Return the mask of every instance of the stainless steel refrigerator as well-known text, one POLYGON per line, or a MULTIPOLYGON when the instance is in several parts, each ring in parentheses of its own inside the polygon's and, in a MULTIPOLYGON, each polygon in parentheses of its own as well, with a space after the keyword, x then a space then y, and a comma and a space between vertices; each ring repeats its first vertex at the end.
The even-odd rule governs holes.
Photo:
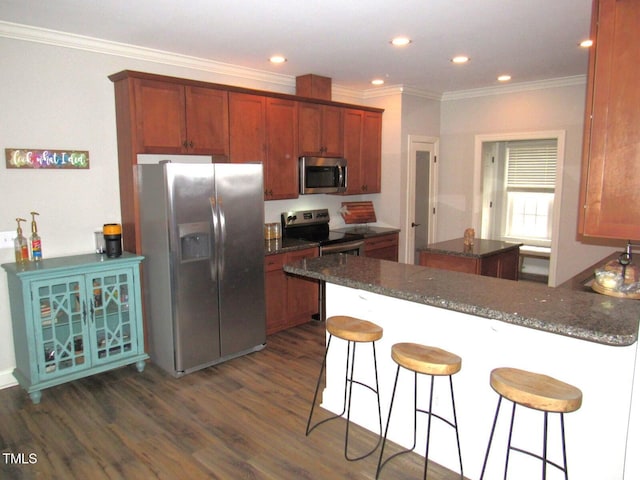
POLYGON ((204 164, 162 163, 158 165, 137 165, 142 253, 145 257, 143 270, 148 350, 152 361, 176 377, 263 348, 266 340, 264 272, 264 240, 263 173, 261 164, 204 164))

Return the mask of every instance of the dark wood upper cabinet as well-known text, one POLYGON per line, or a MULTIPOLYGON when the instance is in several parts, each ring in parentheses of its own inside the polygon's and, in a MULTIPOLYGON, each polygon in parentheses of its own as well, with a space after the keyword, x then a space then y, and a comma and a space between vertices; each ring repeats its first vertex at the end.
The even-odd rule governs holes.
POLYGON ((311 156, 342 157, 344 153, 343 148, 343 108, 335 106, 304 102, 299 102, 299 147, 301 156, 309 155, 311 156))
POLYGON ((344 156, 347 160, 348 164, 347 185, 347 189, 346 194, 362 194, 364 185, 361 170, 362 142, 364 111, 356 109, 347 109, 344 113, 344 156))
POLYGON ((266 200, 293 198, 298 197, 297 186, 297 102, 292 100, 231 92, 230 97, 230 158, 233 163, 262 162, 264 167, 264 191, 266 200))
POLYGON ((296 101, 276 98, 267 98, 267 156, 265 170, 265 200, 271 200, 293 198, 298 197, 298 106, 296 101))
POLYGON ((259 162, 264 163, 266 158, 266 98, 259 95, 231 92, 229 96, 230 144, 230 161, 234 163, 259 162))
POLYGON ((583 236, 631 240, 640 240, 640 91, 639 85, 640 69, 640 3, 636 0, 595 0, 592 19, 592 37, 594 46, 590 54, 581 183, 579 221, 578 230, 583 236))
POLYGON ((382 114, 378 112, 372 112, 356 109, 345 109, 344 114, 344 155, 348 163, 348 171, 347 194, 379 193, 381 189, 381 140, 382 114))
POLYGON ((168 84, 164 82, 144 79, 133 81, 133 98, 134 108, 133 112, 135 119, 137 153, 167 153, 171 154, 182 153, 186 139, 186 119, 184 86, 174 84, 168 84))
POLYGON ((375 112, 365 111, 363 121, 362 145, 361 166, 361 176, 365 193, 377 193, 381 192, 381 149, 382 127, 382 112, 375 112))
POLYGON ((229 156, 229 121, 228 92, 219 89, 185 86, 187 137, 187 152, 197 154, 211 154, 217 156, 216 161, 229 156))
POLYGON ((134 79, 133 84, 134 113, 137 128, 136 143, 138 153, 197 154, 228 155, 228 119, 227 92, 221 90, 189 86, 147 79, 134 79))

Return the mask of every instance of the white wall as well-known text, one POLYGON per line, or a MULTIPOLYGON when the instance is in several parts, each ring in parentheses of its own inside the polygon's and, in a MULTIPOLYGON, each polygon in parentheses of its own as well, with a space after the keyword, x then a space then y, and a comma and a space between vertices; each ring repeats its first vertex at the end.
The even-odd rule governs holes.
POLYGON ((614 250, 613 246, 594 246, 581 243, 576 239, 585 93, 584 83, 542 89, 446 100, 442 102, 439 174, 439 224, 437 234, 438 241, 461 237, 465 228, 472 226, 474 150, 474 139, 477 134, 498 134, 555 130, 566 130, 566 146, 562 186, 562 194, 559 239, 559 245, 557 253, 558 265, 556 284, 560 284, 604 257, 614 250))

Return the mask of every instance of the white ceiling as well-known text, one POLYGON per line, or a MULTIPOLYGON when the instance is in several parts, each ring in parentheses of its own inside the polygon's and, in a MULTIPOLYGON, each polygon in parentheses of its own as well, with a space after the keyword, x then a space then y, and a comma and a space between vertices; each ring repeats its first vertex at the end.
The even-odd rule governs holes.
POLYGON ((537 81, 586 74, 588 53, 576 45, 589 35, 591 0, 223 0, 0 0, 0 20, 161 50, 293 77, 310 73, 331 77, 336 85, 361 90, 373 89, 369 82, 375 77, 384 77, 387 85, 400 85, 435 94, 496 86, 498 74, 509 73, 513 78, 512 83, 537 81), (408 35, 414 42, 403 49, 393 48, 388 41, 398 34, 408 35), (465 66, 452 65, 449 58, 459 54, 468 55, 472 60, 465 66), (271 65, 267 59, 274 54, 283 54, 289 61, 279 66, 271 65))

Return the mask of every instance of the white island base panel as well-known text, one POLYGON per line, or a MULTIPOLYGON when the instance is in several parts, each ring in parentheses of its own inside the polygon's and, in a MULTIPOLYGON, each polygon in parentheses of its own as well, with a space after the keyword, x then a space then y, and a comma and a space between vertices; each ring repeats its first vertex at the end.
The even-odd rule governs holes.
MULTIPOLYGON (((573 479, 622 480, 637 479, 637 461, 628 460, 625 476, 625 459, 637 344, 625 347, 608 346, 389 297, 327 283, 327 316, 348 315, 372 321, 384 328, 383 338, 376 343, 384 429, 397 366, 390 356, 392 344, 400 342, 412 342, 440 347, 462 357, 462 369, 453 378, 465 478, 479 479, 498 396, 489 385, 490 371, 496 367, 509 366, 549 375, 580 388, 583 393, 583 405, 579 410, 565 415, 565 423, 569 477, 573 479)), ((412 373, 402 369, 388 439, 407 448, 412 444, 412 373)), ((335 338, 327 362, 327 377, 322 406, 336 414, 342 410, 346 343, 335 338)), ((518 406, 512 445, 542 454, 543 413, 518 406)), ((431 433, 430 459, 453 471, 460 471, 453 429, 434 418, 431 433)), ((512 403, 504 400, 485 479, 502 478, 512 403)), ((374 394, 356 386, 353 395, 352 421, 372 431, 378 432, 374 394)), ((541 461, 513 451, 510 456, 509 477, 524 480, 541 478, 541 461)), ((359 344, 357 349, 355 379, 373 381, 370 344, 359 344)), ((451 416, 450 397, 446 377, 436 378, 434 411, 443 416, 451 416)), ((549 421, 549 458, 558 463, 562 462, 559 429, 559 415, 553 414, 549 421)), ((426 415, 418 415, 418 443, 415 451, 424 457, 426 432, 426 415)), ((418 404, 428 407, 429 377, 419 376, 418 404)), ((549 466, 547 479, 564 478, 559 470, 549 466)))

